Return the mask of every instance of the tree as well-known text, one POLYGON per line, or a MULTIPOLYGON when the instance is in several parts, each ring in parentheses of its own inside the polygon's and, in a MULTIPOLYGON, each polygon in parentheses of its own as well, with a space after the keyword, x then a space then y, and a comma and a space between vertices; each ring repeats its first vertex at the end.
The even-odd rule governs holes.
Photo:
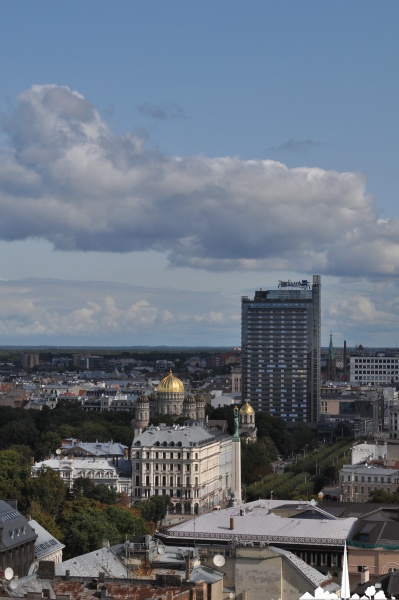
POLYGON ((121 505, 117 505, 115 506, 108 506, 104 508, 104 512, 111 523, 113 523, 118 531, 121 541, 125 541, 126 537, 131 538, 136 535, 149 533, 149 529, 145 522, 138 511, 121 505))
POLYGON ((241 467, 244 483, 249 484, 255 482, 260 478, 258 477, 271 472, 271 468, 270 463, 277 458, 277 451, 271 439, 270 438, 266 438, 261 441, 249 444, 242 443, 241 448, 241 467))
POLYGON ((36 453, 36 458, 38 461, 43 460, 49 457, 50 455, 55 453, 56 449, 61 447, 62 440, 59 434, 52 431, 47 431, 41 435, 39 439, 38 450, 36 453))
POLYGON ((62 542, 63 540, 63 532, 57 524, 54 517, 41 509, 40 505, 34 501, 31 505, 30 510, 32 519, 36 520, 39 524, 47 530, 53 537, 62 542))
POLYGON ((87 505, 83 508, 83 504, 77 505, 78 501, 74 501, 73 510, 69 510, 67 519, 64 514, 61 518, 61 526, 64 533, 65 555, 66 559, 93 551, 101 547, 103 539, 107 539, 111 544, 115 544, 121 541, 115 526, 109 522, 105 513, 98 508, 94 501, 86 500, 87 505))
POLYGON ((136 504, 135 507, 140 513, 143 519, 147 522, 151 522, 156 523, 161 521, 166 515, 167 510, 170 503, 170 497, 167 495, 154 495, 148 500, 142 501, 136 504))
POLYGON ((379 490, 374 490, 370 492, 370 498, 369 502, 376 503, 399 503, 399 493, 389 493, 382 489, 377 489, 379 490))
POLYGON ((47 467, 43 467, 37 472, 37 476, 31 480, 31 498, 40 506, 41 510, 53 516, 58 515, 64 503, 67 493, 67 489, 64 483, 58 474, 53 470, 47 467))
POLYGON ((20 454, 14 450, 2 450, 0 453, 0 497, 4 499, 16 499, 18 502, 18 507, 22 512, 26 511, 30 501, 31 475, 29 462, 20 454))
POLYGON ((120 506, 105 506, 93 500, 82 497, 75 500, 67 501, 60 516, 60 525, 64 533, 65 553, 66 559, 95 550, 101 547, 103 539, 107 539, 111 545, 124 542, 127 535, 133 535, 137 533, 148 533, 149 529, 142 519, 137 515, 136 511, 120 506))

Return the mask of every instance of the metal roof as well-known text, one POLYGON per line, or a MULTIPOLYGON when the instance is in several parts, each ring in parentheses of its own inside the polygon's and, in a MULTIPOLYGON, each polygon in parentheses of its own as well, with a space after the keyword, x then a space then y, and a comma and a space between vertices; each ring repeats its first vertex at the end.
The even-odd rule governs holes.
POLYGON ((211 443, 220 437, 220 432, 216 432, 210 431, 199 425, 194 425, 189 427, 176 425, 172 426, 161 425, 157 427, 153 426, 148 428, 141 434, 134 438, 133 442, 133 446, 153 446, 157 444, 170 446, 171 445, 187 448, 211 443))
POLYGON ((71 559, 63 562, 55 566, 55 571, 56 575, 65 575, 68 570, 71 577, 97 577, 100 572, 104 572, 106 577, 122 579, 127 577, 127 568, 113 550, 108 547, 103 547, 95 551, 71 559))
MULTIPOLYGON (((357 519, 353 518, 338 519, 322 518, 309 520, 298 517, 284 517, 273 514, 270 510, 274 501, 257 503, 242 515, 243 509, 235 507, 202 515, 188 521, 184 521, 169 529, 160 531, 161 538, 173 540, 177 544, 179 538, 203 540, 207 540, 211 543, 217 540, 238 540, 242 542, 288 543, 303 544, 324 544, 338 546, 343 546, 357 519)), ((278 509, 278 503, 273 507, 278 509)))
POLYGON ((37 535, 38 536, 35 543, 35 559, 44 559, 46 556, 64 548, 66 546, 60 542, 56 539, 35 520, 30 520, 29 524, 37 535))

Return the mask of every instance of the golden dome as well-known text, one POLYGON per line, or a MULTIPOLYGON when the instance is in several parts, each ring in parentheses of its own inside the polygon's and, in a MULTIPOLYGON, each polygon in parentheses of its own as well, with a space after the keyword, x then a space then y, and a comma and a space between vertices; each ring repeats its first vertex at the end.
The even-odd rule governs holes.
POLYGON ((254 414, 254 410, 249 404, 247 400, 244 405, 240 410, 240 414, 254 414))
POLYGON ((184 393, 184 386, 181 380, 176 377, 172 376, 172 370, 165 378, 163 378, 157 387, 157 392, 170 393, 184 393))

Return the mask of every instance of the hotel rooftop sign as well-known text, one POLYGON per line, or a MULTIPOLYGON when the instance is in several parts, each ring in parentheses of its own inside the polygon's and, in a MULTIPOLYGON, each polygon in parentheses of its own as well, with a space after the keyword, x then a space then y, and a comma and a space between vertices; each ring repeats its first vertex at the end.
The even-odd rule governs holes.
POLYGON ((310 282, 306 280, 296 281, 295 282, 288 279, 287 281, 283 281, 279 280, 278 284, 278 288, 295 288, 306 289, 310 289, 310 282))

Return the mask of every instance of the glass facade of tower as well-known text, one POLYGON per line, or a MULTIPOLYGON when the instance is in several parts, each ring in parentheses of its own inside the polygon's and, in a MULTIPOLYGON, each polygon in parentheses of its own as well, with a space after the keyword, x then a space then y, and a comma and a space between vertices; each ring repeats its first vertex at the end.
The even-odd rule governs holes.
POLYGON ((314 274, 312 284, 305 285, 304 281, 297 284, 280 282, 283 287, 270 291, 256 291, 253 299, 242 297, 242 398, 249 401, 255 411, 266 411, 287 421, 298 422, 317 422, 319 410, 320 368, 320 303, 321 277, 314 274))

